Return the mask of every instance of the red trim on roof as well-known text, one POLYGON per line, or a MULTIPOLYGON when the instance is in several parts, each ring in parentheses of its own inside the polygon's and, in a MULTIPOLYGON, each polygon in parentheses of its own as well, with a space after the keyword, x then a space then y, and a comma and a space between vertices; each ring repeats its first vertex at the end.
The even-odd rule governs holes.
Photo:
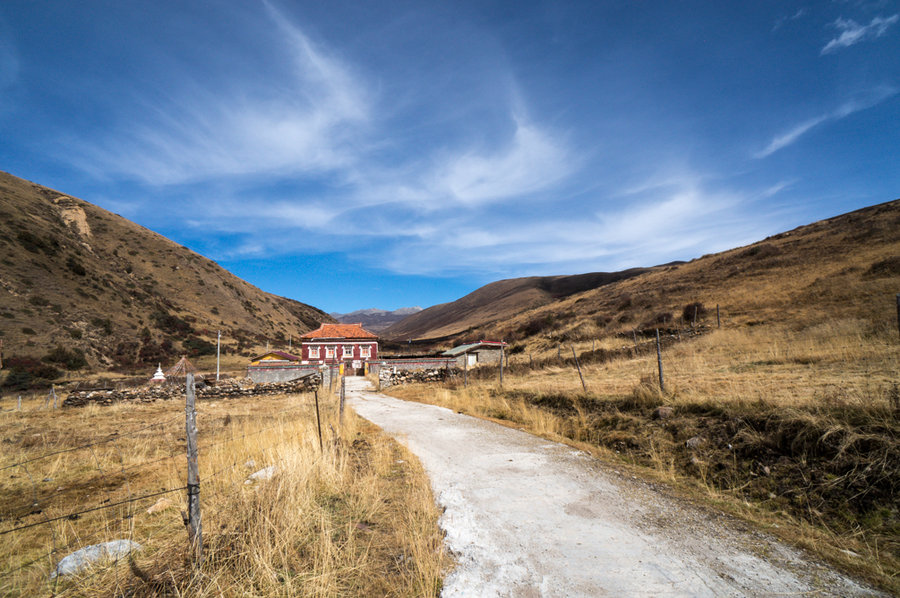
POLYGON ((319 328, 301 336, 301 339, 317 339, 321 338, 338 339, 378 339, 376 335, 362 328, 362 323, 348 324, 334 324, 322 323, 319 328))

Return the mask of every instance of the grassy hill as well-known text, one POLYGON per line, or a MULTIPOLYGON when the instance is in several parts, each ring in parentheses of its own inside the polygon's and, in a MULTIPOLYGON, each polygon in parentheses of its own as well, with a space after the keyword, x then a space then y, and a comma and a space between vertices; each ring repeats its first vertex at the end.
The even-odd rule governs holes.
POLYGON ((439 339, 452 342, 488 338, 504 339, 521 345, 537 355, 556 351, 558 344, 618 335, 632 338, 632 331, 650 333, 657 328, 665 330, 687 325, 694 317, 693 304, 698 304, 698 325, 715 322, 717 304, 730 325, 752 326, 777 321, 801 328, 840 318, 860 318, 880 327, 896 326, 895 294, 900 291, 900 200, 877 205, 794 229, 744 247, 701 257, 689 262, 611 274, 545 278, 521 278, 492 283, 456 301, 429 308, 398 323, 384 332, 385 337, 439 339))
POLYGON ((332 318, 316 308, 285 298, 266 293, 229 273, 214 262, 147 229, 85 201, 0 172, 0 338, 3 342, 4 370, 24 359, 33 371, 41 363, 46 377, 56 370, 116 369, 122 371, 175 361, 180 354, 200 355, 213 353, 217 330, 221 330, 226 354, 247 356, 269 343, 278 346, 332 318))
POLYGON ((489 322, 511 318, 527 309, 554 304, 561 299, 586 290, 597 288, 647 272, 647 268, 637 268, 621 272, 611 273, 592 273, 568 276, 531 277, 502 280, 484 286, 456 301, 430 307, 420 312, 407 317, 383 331, 382 336, 389 339, 398 340, 434 338, 454 335, 489 322))

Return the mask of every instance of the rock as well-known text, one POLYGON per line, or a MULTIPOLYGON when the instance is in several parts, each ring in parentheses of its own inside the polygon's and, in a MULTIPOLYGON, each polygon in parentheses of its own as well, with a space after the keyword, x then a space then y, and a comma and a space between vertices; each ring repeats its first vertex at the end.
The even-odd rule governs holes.
POLYGON ((255 472, 250 475, 245 482, 245 484, 249 484, 254 481, 267 480, 271 479, 277 470, 276 466, 272 465, 255 472))
POLYGON ((147 509, 147 514, 153 514, 164 510, 172 506, 173 504, 171 500, 167 498, 160 498, 157 502, 147 509))
POLYGON ((686 447, 690 449, 695 449, 701 446, 706 443, 706 439, 700 436, 696 436, 689 439, 685 442, 686 447))
POLYGON ((674 412, 672 408, 668 406, 659 406, 653 411, 652 415, 652 419, 667 419, 672 416, 674 412))
POLYGON ((131 552, 141 550, 141 544, 128 540, 115 540, 109 542, 88 546, 72 553, 63 558, 57 565, 51 577, 55 577, 59 575, 69 575, 77 573, 94 563, 107 560, 120 558, 126 556, 131 552))

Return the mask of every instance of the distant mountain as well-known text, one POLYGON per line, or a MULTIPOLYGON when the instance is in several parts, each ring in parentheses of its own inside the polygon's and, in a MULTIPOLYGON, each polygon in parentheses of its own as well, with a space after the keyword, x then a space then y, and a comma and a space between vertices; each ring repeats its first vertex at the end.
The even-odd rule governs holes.
POLYGON ((364 327, 372 332, 379 332, 411 315, 422 311, 421 307, 416 306, 401 308, 393 311, 389 311, 376 308, 371 308, 360 310, 345 314, 337 313, 331 313, 330 316, 343 323, 362 323, 364 327))
POLYGON ((224 350, 248 355, 269 343, 278 345, 333 319, 320 310, 293 300, 266 293, 230 273, 212 261, 149 230, 83 200, 0 172, 0 329, 5 367, 10 357, 45 359, 58 344, 68 351, 83 352, 90 367, 127 367, 171 362, 181 354, 214 353, 217 330, 221 330, 224 350))
POLYGON ((407 317, 383 331, 384 338, 397 340, 437 338, 457 334, 469 329, 486 323, 511 317, 525 310, 549 304, 565 297, 639 275, 650 269, 636 268, 614 273, 589 273, 585 274, 508 279, 488 284, 455 301, 430 307, 407 317))

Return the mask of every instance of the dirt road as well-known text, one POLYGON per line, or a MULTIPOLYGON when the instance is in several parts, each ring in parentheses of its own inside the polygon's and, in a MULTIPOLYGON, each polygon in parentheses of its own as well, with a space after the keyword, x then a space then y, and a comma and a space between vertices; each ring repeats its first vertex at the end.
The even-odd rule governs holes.
POLYGON ((364 378, 347 378, 349 402, 357 412, 406 444, 420 459, 429 476, 439 504, 445 509, 441 522, 448 546, 457 556, 459 565, 446 581, 443 597, 501 596, 529 597, 584 596, 857 596, 880 595, 735 520, 670 498, 651 484, 618 471, 577 450, 532 435, 433 406, 402 401, 372 392, 364 378))

